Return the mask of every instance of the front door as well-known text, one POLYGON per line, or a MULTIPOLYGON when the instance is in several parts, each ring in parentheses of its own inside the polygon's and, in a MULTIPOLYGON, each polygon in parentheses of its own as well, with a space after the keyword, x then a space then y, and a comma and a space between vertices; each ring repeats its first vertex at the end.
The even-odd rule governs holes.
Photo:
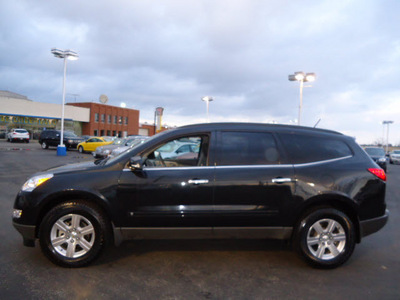
POLYGON ((142 171, 133 171, 127 168, 123 170, 119 183, 118 198, 125 212, 125 226, 132 227, 206 227, 210 229, 211 225, 211 216, 213 208, 212 198, 213 192, 214 168, 208 165, 208 148, 209 134, 180 137, 166 142, 142 154, 143 167, 142 171), (190 143, 195 145, 196 152, 180 154, 163 159, 163 151, 174 147, 181 143, 190 143))

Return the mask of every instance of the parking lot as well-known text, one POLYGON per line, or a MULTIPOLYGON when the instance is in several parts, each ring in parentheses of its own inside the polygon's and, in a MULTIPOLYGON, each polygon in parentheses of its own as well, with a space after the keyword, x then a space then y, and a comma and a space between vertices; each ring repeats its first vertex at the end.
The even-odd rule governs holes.
POLYGON ((137 299, 343 299, 400 299, 400 232, 398 228, 400 212, 400 165, 389 165, 386 202, 390 211, 389 222, 381 231, 364 239, 356 248, 352 257, 344 266, 333 270, 320 270, 311 268, 298 257, 285 242, 277 241, 253 240, 192 240, 170 241, 135 241, 123 243, 120 247, 108 249, 103 257, 90 266, 82 269, 67 269, 55 266, 43 256, 38 245, 34 249, 22 246, 22 238, 12 226, 11 215, 14 199, 20 188, 30 174, 62 164, 94 160, 90 154, 81 154, 74 150, 63 157, 56 156, 56 149, 42 150, 36 140, 29 143, 9 143, 0 139, 0 264, 0 295, 2 299, 96 299, 100 298, 137 299))

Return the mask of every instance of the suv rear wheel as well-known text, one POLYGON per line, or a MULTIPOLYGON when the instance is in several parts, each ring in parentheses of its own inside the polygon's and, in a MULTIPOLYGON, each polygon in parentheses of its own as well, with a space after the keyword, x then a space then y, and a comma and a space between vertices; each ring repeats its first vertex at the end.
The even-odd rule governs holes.
POLYGON ((65 267, 81 267, 88 264, 98 257, 108 243, 109 237, 109 228, 108 223, 102 213, 96 207, 89 203, 76 201, 60 204, 49 211, 45 216, 39 230, 39 235, 40 245, 43 252, 53 263, 65 267))
POLYGON ((315 267, 324 268, 335 268, 341 265, 347 261, 351 255, 355 247, 355 231, 354 226, 350 218, 345 214, 337 209, 329 208, 321 208, 308 213, 301 221, 297 227, 294 238, 294 245, 296 249, 306 262, 315 267))

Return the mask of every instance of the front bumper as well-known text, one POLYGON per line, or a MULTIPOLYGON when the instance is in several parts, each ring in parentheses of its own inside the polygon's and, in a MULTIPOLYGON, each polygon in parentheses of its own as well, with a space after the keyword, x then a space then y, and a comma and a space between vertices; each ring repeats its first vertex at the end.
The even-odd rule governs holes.
POLYGON ((360 221, 360 229, 361 237, 364 237, 374 233, 378 231, 385 226, 388 220, 389 216, 389 212, 386 208, 385 214, 382 216, 375 218, 363 221, 360 221))
POLYGON ((24 225, 13 222, 13 225, 16 230, 21 234, 23 238, 23 242, 24 246, 32 247, 35 245, 36 233, 36 226, 34 225, 24 225))
POLYGON ((392 163, 396 164, 400 164, 400 157, 392 157, 391 159, 392 163))

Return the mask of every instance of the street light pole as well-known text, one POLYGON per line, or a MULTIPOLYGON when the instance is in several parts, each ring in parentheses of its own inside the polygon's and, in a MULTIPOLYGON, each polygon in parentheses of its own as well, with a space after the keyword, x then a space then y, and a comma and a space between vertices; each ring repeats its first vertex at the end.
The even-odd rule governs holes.
POLYGON ((64 61, 63 87, 62 103, 61 128, 60 143, 58 147, 57 148, 57 155, 60 156, 66 156, 66 148, 63 142, 64 132, 64 120, 65 106, 66 84, 66 77, 67 59, 72 60, 76 60, 79 58, 78 54, 74 51, 67 49, 69 50, 62 50, 55 48, 51 49, 51 51, 54 56, 58 58, 62 58, 64 61))
POLYGON ((303 92, 304 82, 310 82, 315 81, 316 77, 315 73, 310 73, 304 74, 306 73, 299 71, 301 72, 296 72, 292 75, 289 75, 288 77, 289 81, 299 81, 300 83, 300 99, 298 117, 298 125, 302 124, 301 123, 301 119, 303 102, 303 92))
POLYGON ((386 153, 388 153, 389 136, 389 125, 394 123, 394 121, 383 121, 382 123, 383 125, 387 125, 387 129, 386 144, 386 153))
POLYGON ((206 102, 207 116, 207 120, 208 124, 210 122, 209 115, 209 102, 214 100, 213 99, 213 98, 209 96, 204 96, 206 97, 202 97, 201 100, 206 102))

